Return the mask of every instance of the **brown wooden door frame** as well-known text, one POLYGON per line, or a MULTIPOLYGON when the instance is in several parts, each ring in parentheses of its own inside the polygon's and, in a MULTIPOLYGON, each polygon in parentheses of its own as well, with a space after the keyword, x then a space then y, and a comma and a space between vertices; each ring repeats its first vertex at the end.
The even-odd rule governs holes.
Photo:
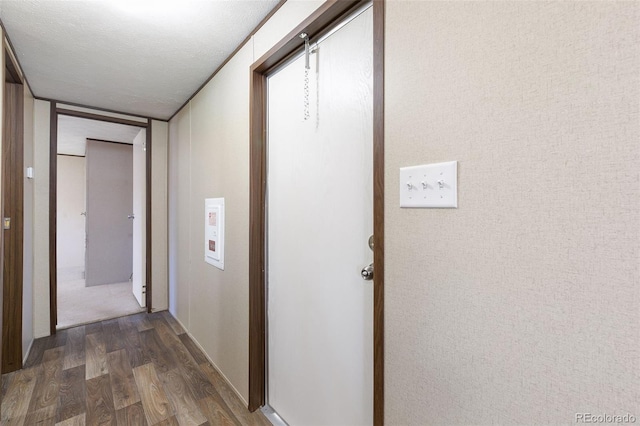
POLYGON ((50 110, 50 182, 49 205, 49 251, 50 309, 50 331, 52 335, 56 333, 57 317, 57 142, 58 116, 63 115, 138 127, 146 130, 146 229, 146 254, 146 277, 145 281, 146 291, 145 297, 147 312, 152 312, 151 254, 151 214, 151 174, 152 170, 151 159, 152 146, 151 142, 152 120, 147 118, 146 123, 103 115, 61 108, 58 108, 56 101, 51 101, 50 110))
MULTIPOLYGON (((254 411, 265 404, 266 400, 266 272, 266 226, 265 222, 266 204, 266 122, 267 112, 266 99, 267 77, 270 72, 301 50, 305 42, 298 35, 304 31, 312 40, 327 32, 337 20, 369 1, 347 0, 329 0, 251 66, 250 101, 250 231, 249 276, 249 410, 254 411)), ((374 380, 374 425, 382 425, 384 420, 384 200, 384 17, 385 0, 373 0, 373 77, 373 128, 374 258, 374 306, 373 310, 374 344, 373 350, 374 362, 373 376, 374 380)))
POLYGON ((22 368, 22 332, 23 298, 23 266, 24 201, 24 88, 22 84, 4 82, 4 106, 2 152, 3 167, 2 192, 2 197, 8 199, 3 204, 2 217, 10 217, 10 228, 1 232, 5 250, 2 259, 3 276, 2 283, 3 298, 2 345, 2 372, 7 373, 22 368))

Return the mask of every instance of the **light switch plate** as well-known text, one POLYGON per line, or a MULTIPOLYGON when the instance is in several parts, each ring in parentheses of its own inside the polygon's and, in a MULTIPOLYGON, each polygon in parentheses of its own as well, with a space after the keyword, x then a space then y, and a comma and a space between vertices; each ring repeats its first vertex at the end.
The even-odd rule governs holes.
POLYGON ((457 208, 457 161, 439 163, 407 167, 400 168, 400 207, 413 208, 457 208))

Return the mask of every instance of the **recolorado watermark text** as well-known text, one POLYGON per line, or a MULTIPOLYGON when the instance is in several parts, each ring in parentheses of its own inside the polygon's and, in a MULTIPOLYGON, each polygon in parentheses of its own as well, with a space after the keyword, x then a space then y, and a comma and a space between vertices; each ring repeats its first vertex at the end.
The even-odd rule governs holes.
POLYGON ((603 413, 602 414, 584 413, 575 413, 575 423, 596 424, 611 424, 616 423, 621 424, 636 423, 637 420, 635 416, 629 413, 625 414, 615 414, 615 415, 603 413))

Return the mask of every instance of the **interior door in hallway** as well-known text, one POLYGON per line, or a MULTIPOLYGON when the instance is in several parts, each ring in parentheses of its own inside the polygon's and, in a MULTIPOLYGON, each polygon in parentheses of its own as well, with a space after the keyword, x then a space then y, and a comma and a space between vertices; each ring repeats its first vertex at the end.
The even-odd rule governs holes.
POLYGON ((268 80, 268 143, 267 192, 268 270, 268 404, 290 425, 372 425, 373 383, 373 281, 362 280, 361 269, 372 262, 373 254, 367 243, 373 229, 372 100, 372 12, 370 8, 311 48, 309 71, 305 72, 305 56, 299 57, 270 76, 268 80), (309 78, 305 88, 305 73, 309 78))
POLYGON ((133 162, 132 145, 96 141, 88 139, 87 143, 86 156, 87 175, 86 260, 86 286, 126 282, 130 279, 133 266, 132 262, 133 256, 132 249, 133 227, 131 217, 133 206, 133 162))

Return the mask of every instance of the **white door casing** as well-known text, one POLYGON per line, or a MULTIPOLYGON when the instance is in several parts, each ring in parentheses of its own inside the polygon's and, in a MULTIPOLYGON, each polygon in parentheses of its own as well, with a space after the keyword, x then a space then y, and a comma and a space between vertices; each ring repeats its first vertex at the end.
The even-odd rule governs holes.
POLYGON ((372 425, 373 395, 373 282, 362 280, 360 272, 374 257, 366 242, 373 231, 372 135, 372 12, 370 8, 319 44, 317 52, 310 56, 309 89, 309 119, 304 121, 304 57, 300 57, 268 78, 267 248, 268 312, 268 404, 290 425, 372 425))

